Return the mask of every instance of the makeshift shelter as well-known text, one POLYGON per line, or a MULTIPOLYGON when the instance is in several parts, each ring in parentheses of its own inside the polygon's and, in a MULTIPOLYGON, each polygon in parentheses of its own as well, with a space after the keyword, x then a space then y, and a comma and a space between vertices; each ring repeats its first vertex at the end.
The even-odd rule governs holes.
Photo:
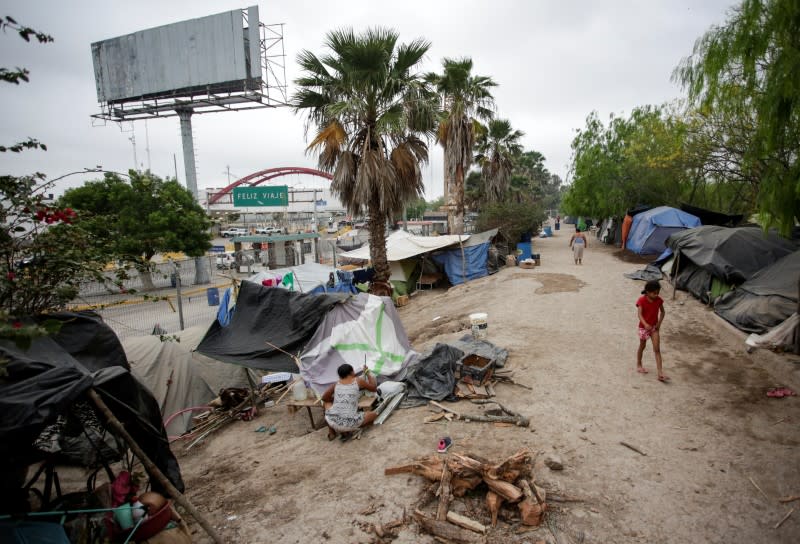
POLYGON ((312 262, 284 268, 261 271, 244 280, 261 285, 263 280, 268 279, 278 280, 279 287, 286 287, 279 281, 290 273, 294 276, 293 289, 300 292, 308 293, 320 286, 324 287, 328 281, 331 273, 335 273, 336 269, 330 266, 312 262))
POLYGON ((268 288, 245 280, 241 285, 230 323, 224 327, 215 319, 198 346, 197 351, 214 359, 255 369, 274 372, 297 372, 297 366, 292 356, 285 353, 299 354, 314 333, 327 312, 337 304, 346 299, 348 295, 332 294, 308 294, 288 291, 284 289, 268 288))
POLYGON ((673 234, 667 240, 668 247, 676 256, 677 270, 673 270, 674 282, 677 288, 689 291, 696 297, 707 303, 728 291, 731 287, 745 282, 760 270, 793 252, 796 248, 794 243, 774 233, 765 233, 759 227, 747 227, 731 228, 716 226, 702 226, 673 234))
POLYGON ((690 205, 685 203, 681 203, 680 207, 683 211, 691 214, 699 218, 703 225, 712 225, 730 227, 736 227, 742 220, 744 216, 740 214, 736 215, 730 215, 690 205))
MULTIPOLYGON (((470 238, 470 235, 417 236, 404 231, 400 230, 391 233, 386 239, 387 260, 391 262, 403 260, 466 241, 470 238)), ((370 259, 370 250, 368 244, 359 249, 341 254, 341 258, 366 261, 370 259)))
MULTIPOLYGON (((148 336, 129 338, 122 343, 134 376, 149 389, 158 403, 162 416, 165 420, 185 409, 204 406, 218 395, 221 389, 247 387, 259 381, 261 374, 241 366, 228 364, 210 358, 194 350, 208 328, 200 325, 175 334, 176 339, 163 341, 157 336, 148 336)), ((192 425, 192 412, 187 412, 174 418, 165 428, 170 436, 177 436, 187 431, 192 425)))
POLYGON ((389 281, 393 284, 395 291, 398 295, 404 295, 413 292, 416 287, 416 280, 419 278, 422 268, 421 258, 417 257, 411 257, 411 258, 390 262, 390 276, 389 281))
POLYGON ((325 316, 300 357, 300 373, 307 384, 320 394, 331 384, 338 380, 337 369, 341 364, 350 363, 357 372, 366 365, 375 375, 390 379, 405 367, 417 355, 411 347, 396 309, 389 298, 361 293, 333 307, 325 316))
POLYGON ((484 232, 471 235, 467 241, 455 247, 432 253, 432 259, 443 268, 451 284, 456 285, 486 276, 490 273, 488 265, 489 248, 492 240, 498 233, 497 228, 484 232))
POLYGON ((800 278, 800 251, 795 251, 756 273, 747 281, 721 297, 715 305, 715 312, 723 318, 741 330, 752 333, 763 333, 781 323, 798 310, 798 278, 800 278))
MULTIPOLYGON (((170 450, 157 402, 150 392, 132 376, 123 348, 114 332, 93 312, 65 312, 46 316, 61 322, 61 331, 51 336, 34 338, 29 348, 24 349, 9 341, 0 341, 0 356, 8 361, 5 367, 7 374, 0 382, 0 457, 4 460, 0 474, 0 484, 7 495, 19 487, 18 470, 24 471, 28 465, 46 456, 51 458, 60 454, 70 431, 65 422, 71 418, 78 423, 78 438, 84 436, 89 419, 105 428, 90 406, 85 393, 93 388, 146 454, 180 491, 184 488, 177 460, 170 450), (46 427, 50 431, 46 440, 41 436, 46 427)), ((154 488, 163 492, 157 480, 153 480, 154 488)))
POLYGON ((698 227, 702 224, 697 217, 677 209, 665 206, 661 206, 636 214, 632 219, 630 231, 627 238, 626 248, 638 254, 659 254, 663 252, 666 246, 665 241, 672 234, 688 228, 698 227))

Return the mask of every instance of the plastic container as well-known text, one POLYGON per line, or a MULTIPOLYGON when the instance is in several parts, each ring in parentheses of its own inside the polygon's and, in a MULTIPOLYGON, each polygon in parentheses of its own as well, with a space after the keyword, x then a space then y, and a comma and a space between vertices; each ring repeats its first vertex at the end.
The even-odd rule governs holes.
POLYGON ((217 306, 220 304, 220 300, 219 289, 215 287, 207 289, 207 300, 209 306, 217 306))
POLYGON ((518 262, 526 259, 530 258, 531 252, 532 252, 531 247, 531 242, 523 242, 517 244, 517 249, 519 254, 518 258, 518 262))
POLYGON ((302 401, 308 399, 308 392, 302 379, 297 378, 292 387, 292 396, 294 400, 298 401, 302 401))
POLYGON ((488 335, 488 313, 475 313, 469 315, 471 326, 472 336, 476 339, 486 339, 488 335))
POLYGON ((548 237, 552 237, 553 235, 551 226, 545 226, 543 230, 548 237))

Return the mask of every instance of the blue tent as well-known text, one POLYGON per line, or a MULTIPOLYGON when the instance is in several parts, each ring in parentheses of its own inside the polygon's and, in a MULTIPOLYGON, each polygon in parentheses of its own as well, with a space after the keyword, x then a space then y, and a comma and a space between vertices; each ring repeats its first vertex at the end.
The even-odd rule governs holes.
POLYGON ((666 239, 672 234, 681 230, 701 226, 700 218, 675 208, 662 206, 634 215, 626 246, 630 250, 638 254, 661 254, 666 248, 666 239))

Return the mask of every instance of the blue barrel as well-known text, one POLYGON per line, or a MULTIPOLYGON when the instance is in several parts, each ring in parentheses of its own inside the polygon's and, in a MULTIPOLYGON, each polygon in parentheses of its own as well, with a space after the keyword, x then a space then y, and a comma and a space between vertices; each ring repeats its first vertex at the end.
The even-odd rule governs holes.
POLYGON ((556 231, 560 230, 560 223, 558 222, 556 223, 555 224, 555 229, 556 231))
POLYGON ((215 287, 207 289, 207 298, 209 306, 217 306, 220 304, 220 300, 219 289, 215 287))
POLYGON ((552 232, 552 228, 549 226, 545 226, 544 228, 544 232, 548 238, 553 236, 552 232))
POLYGON ((517 243, 517 248, 518 252, 521 252, 518 257, 517 262, 527 259, 531 258, 531 243, 529 242, 517 243))

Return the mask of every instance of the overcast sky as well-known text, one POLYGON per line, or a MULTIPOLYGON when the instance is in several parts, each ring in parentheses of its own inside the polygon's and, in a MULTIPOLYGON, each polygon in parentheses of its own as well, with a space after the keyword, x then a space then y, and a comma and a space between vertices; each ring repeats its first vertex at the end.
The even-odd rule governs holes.
MULTIPOLYGON (((683 91, 669 80, 673 67, 690 52, 696 39, 712 25, 723 23, 729 8, 737 3, 729 0, 561 1, 467 1, 405 0, 398 2, 355 0, 258 2, 262 23, 284 23, 287 80, 298 77, 295 59, 302 48, 320 54, 326 31, 350 25, 358 31, 376 25, 396 28, 404 42, 421 36, 433 44, 421 70, 439 70, 442 57, 472 56, 477 74, 492 76, 499 85, 495 91, 497 113, 525 133, 524 146, 545 154, 549 170, 565 179, 569 165, 571 140, 589 112, 596 109, 604 120, 611 113, 627 113, 638 105, 662 103, 680 97, 683 91)), ((124 171, 134 165, 131 125, 92 123, 91 115, 99 112, 90 48, 93 42, 165 24, 252 5, 253 1, 191 0, 84 1, 5 0, 3 11, 21 23, 53 35, 55 42, 47 45, 27 44, 10 32, 0 36, 1 66, 26 66, 31 72, 31 83, 18 86, 0 84, 0 142, 7 144, 29 136, 48 144, 48 152, 0 153, 0 172, 18 174, 40 171, 52 178, 91 166, 124 171)), ((303 119, 287 108, 212 114, 193 116, 199 188, 227 185, 227 166, 235 178, 266 168, 281 166, 315 166, 315 159, 306 155, 303 119)), ((150 167, 161 176, 174 176, 173 155, 177 157, 179 180, 185 184, 178 119, 174 117, 148 121, 150 167)), ((442 195, 441 150, 431 143, 431 163, 423 169, 428 199, 442 195)), ((134 125, 138 166, 147 168, 145 123, 141 120, 134 125)), ((69 176, 58 188, 82 183, 84 176, 69 176)), ((284 177, 283 182, 296 185, 303 180, 284 177)))

